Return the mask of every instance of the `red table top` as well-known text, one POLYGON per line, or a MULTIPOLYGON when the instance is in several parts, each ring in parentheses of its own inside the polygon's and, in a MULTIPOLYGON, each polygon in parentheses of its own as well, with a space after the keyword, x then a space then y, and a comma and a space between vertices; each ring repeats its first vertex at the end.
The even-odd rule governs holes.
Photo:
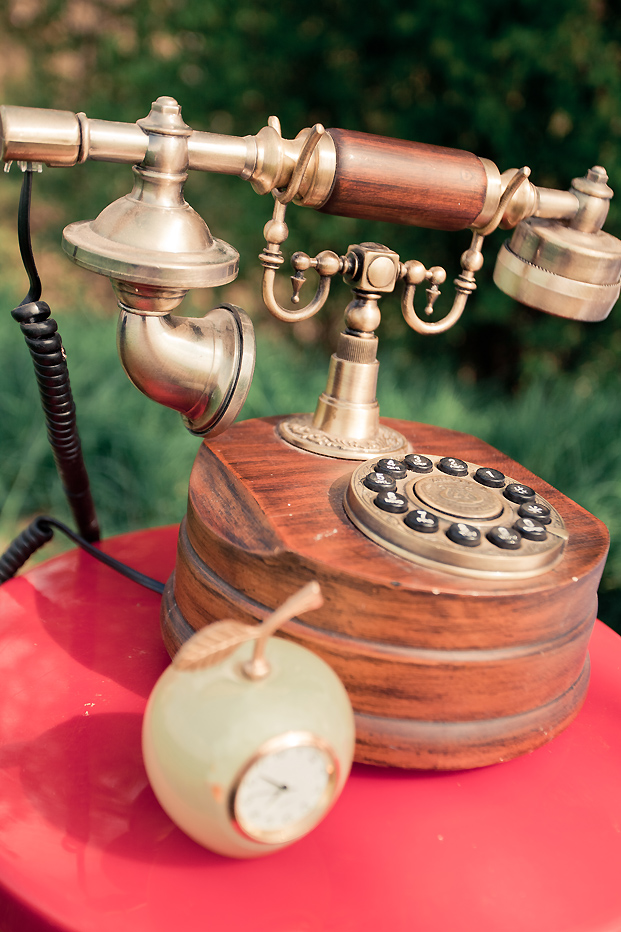
MULTIPOLYGON (((72 551, 35 568, 0 588, 0 929, 4 932, 40 932, 57 928, 82 932, 237 932, 585 932, 621 930, 621 639, 598 622, 591 645, 592 679, 586 705, 574 723, 549 745, 515 761, 480 770, 451 773, 405 772, 356 766, 339 802, 321 825, 298 844, 263 859, 237 862, 209 853, 183 835, 161 810, 148 784, 140 753, 141 715, 151 687, 168 662, 159 637, 158 596, 121 577, 83 553, 72 551)), ((163 528, 108 540, 102 548, 163 581, 174 563, 176 528, 163 528)))

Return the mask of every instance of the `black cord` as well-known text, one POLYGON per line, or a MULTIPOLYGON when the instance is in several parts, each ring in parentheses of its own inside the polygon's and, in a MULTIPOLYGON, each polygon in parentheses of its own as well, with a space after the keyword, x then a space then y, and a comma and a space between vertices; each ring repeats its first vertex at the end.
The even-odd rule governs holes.
POLYGON ((21 256, 30 282, 29 292, 18 307, 11 314, 19 323, 32 357, 46 421, 48 435, 59 475, 79 532, 87 541, 97 541, 101 536, 77 429, 76 415, 65 354, 56 323, 50 316, 50 307, 40 299, 41 284, 34 260, 30 231, 30 209, 32 185, 32 170, 27 170, 24 174, 18 214, 18 233, 21 256))
POLYGON ((30 288, 28 294, 20 304, 24 304, 38 301, 41 296, 42 288, 35 262, 32 248, 30 228, 30 209, 32 193, 32 169, 27 169, 24 174, 20 195, 18 211, 18 239, 21 257, 30 282, 30 288))
POLYGON ((159 594, 164 591, 164 584, 129 567, 92 546, 92 542, 100 540, 99 527, 82 453, 64 348, 49 306, 40 299, 42 289, 33 254, 30 227, 30 211, 32 188, 32 168, 25 171, 20 197, 18 215, 18 237, 21 256, 30 284, 28 294, 11 314, 19 323, 32 357, 46 420, 48 434, 58 472, 80 534, 76 533, 60 521, 47 516, 38 517, 12 542, 0 559, 0 584, 13 577, 30 556, 53 537, 53 528, 59 530, 94 557, 123 575, 159 594))
POLYGON ((63 523, 49 516, 39 516, 13 541, 0 560, 0 584, 14 576, 17 571, 37 549, 53 538, 53 528, 61 531, 92 556, 131 580, 159 594, 164 591, 164 584, 126 565, 98 549, 63 523))

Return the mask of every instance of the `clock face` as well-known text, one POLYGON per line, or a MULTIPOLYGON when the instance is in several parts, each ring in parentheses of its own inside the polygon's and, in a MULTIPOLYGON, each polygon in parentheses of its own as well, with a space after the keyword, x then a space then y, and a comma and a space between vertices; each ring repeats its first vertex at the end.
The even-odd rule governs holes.
POLYGON ((321 819, 331 804, 337 784, 338 766, 334 754, 327 744, 309 733, 290 733, 271 740, 262 747, 245 768, 237 782, 232 799, 233 816, 240 831, 249 838, 268 844, 279 844, 303 836, 321 819))

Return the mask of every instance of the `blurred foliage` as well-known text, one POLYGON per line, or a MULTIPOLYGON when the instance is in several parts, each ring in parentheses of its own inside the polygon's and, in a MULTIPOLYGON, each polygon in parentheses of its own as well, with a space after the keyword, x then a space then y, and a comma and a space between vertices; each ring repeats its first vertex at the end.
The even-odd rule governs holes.
MULTIPOLYGON (((0 9, 0 101, 8 103, 88 112, 91 117, 132 122, 148 114, 150 102, 163 93, 176 97, 190 126, 227 134, 255 134, 273 113, 280 117, 286 137, 314 122, 466 149, 495 161, 501 169, 529 164, 534 183, 563 188, 594 164, 606 165, 613 189, 621 187, 621 18, 615 0, 419 0, 413 5, 384 0, 354 5, 344 0, 317 0, 311 5, 263 0, 6 0, 0 9)), ((385 413, 421 418, 480 433, 607 520, 618 538, 619 415, 616 397, 621 341, 615 314, 597 326, 552 318, 513 304, 491 282, 495 254, 506 234, 491 235, 477 292, 460 324, 444 335, 424 339, 410 332, 399 315, 397 296, 384 299, 381 335, 387 362, 382 367, 380 395, 385 413)), ((289 328, 270 320, 260 304, 260 269, 256 257, 263 247, 262 227, 271 214, 271 197, 259 197, 239 179, 192 174, 185 195, 217 235, 236 245, 241 254, 241 278, 218 293, 195 292, 187 299, 188 311, 203 313, 224 297, 251 312, 262 338, 259 368, 245 415, 295 408, 294 390, 313 381, 309 409, 325 377, 325 364, 316 366, 315 343, 332 347, 349 291, 336 282, 329 305, 316 319, 289 328), (298 344, 276 364, 283 339, 298 344)), ((87 348, 77 350, 80 389, 85 393, 92 459, 103 465, 102 498, 128 504, 106 530, 176 517, 192 450, 160 442, 170 429, 182 434, 174 416, 146 403, 129 387, 107 396, 114 361, 90 368, 87 348), (158 460, 160 478, 143 476, 157 507, 151 514, 139 489, 137 461, 158 460)), ((100 317, 115 313, 108 282, 69 266, 57 245, 65 223, 93 216, 132 186, 128 167, 90 163, 70 170, 48 169, 36 183, 33 214, 36 253, 47 298, 59 318, 64 308, 92 315, 85 332, 99 334, 100 317)), ((445 266, 451 282, 470 237, 325 216, 310 210, 291 208, 287 218, 291 232, 284 251, 346 250, 348 244, 372 239, 395 248, 402 257, 445 266)), ((23 441, 10 441, 24 453, 4 472, 6 504, 13 518, 40 504, 33 489, 48 482, 31 480, 48 453, 22 405, 25 387, 6 400, 6 414, 28 424, 23 441)), ((0 272, 6 291, 21 296, 26 289, 13 234, 20 178, 15 170, 0 183, 0 272)), ((621 587, 621 550, 614 550, 607 587, 621 587)), ((621 208, 613 201, 606 229, 621 237, 621 208)), ((447 284, 439 310, 453 300, 447 284)))
MULTIPOLYGON (((381 0, 355 8, 343 0, 317 0, 310 6, 264 0, 7 0, 0 14, 0 93, 5 102, 82 111, 103 119, 133 121, 145 115, 154 97, 167 93, 179 99, 188 124, 221 133, 253 134, 276 112, 288 137, 314 122, 469 149, 505 168, 529 164, 536 183, 567 188, 572 178, 598 162, 608 168, 613 189, 621 177, 621 19, 613 0, 518 0, 510 5, 501 0, 419 0, 412 6, 381 0)), ((536 371, 576 370, 585 365, 612 371, 621 352, 613 321, 596 327, 551 319, 515 306, 491 284, 494 255, 504 237, 500 231, 491 237, 477 292, 463 324, 433 341, 433 354, 447 357, 465 380, 492 378, 512 390, 536 371)), ((233 292, 260 321, 263 313, 256 298, 262 226, 271 213, 270 197, 261 199, 235 178, 193 176, 187 184, 187 197, 218 235, 235 244, 242 254, 241 277, 233 292)), ((384 241, 404 257, 445 265, 452 280, 469 234, 447 234, 327 217, 295 208, 289 210, 290 252, 300 248, 312 253, 327 247, 343 253, 349 243, 364 240, 384 241)), ((91 164, 71 170, 49 170, 41 187, 50 218, 40 226, 56 238, 65 221, 88 218, 131 187, 127 167, 91 164)), ((297 340, 332 340, 348 294, 337 287, 328 311, 295 332, 297 340)), ((414 356, 426 352, 430 343, 405 331, 394 299, 385 300, 383 340, 407 341, 414 356)), ((607 230, 621 234, 621 211, 613 204, 607 230)), ((442 300, 450 302, 450 285, 442 300)))

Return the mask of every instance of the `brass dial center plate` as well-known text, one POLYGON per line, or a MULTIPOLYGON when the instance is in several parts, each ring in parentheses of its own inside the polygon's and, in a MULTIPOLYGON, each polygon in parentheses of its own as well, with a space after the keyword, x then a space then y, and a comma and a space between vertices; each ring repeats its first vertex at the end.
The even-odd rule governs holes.
POLYGON ((352 472, 344 503, 346 513, 360 531, 380 546, 403 558, 430 568, 472 577, 516 579, 540 575, 555 566, 561 558, 568 536, 562 517, 537 491, 486 465, 482 466, 448 456, 409 454, 399 460, 380 458, 365 461, 352 472), (446 475, 447 465, 449 470, 459 470, 459 474, 446 475))
POLYGON ((420 502, 432 509, 457 518, 487 521, 502 516, 503 505, 495 490, 486 488, 476 482, 461 478, 438 475, 431 475, 419 479, 414 484, 413 492, 420 502))

